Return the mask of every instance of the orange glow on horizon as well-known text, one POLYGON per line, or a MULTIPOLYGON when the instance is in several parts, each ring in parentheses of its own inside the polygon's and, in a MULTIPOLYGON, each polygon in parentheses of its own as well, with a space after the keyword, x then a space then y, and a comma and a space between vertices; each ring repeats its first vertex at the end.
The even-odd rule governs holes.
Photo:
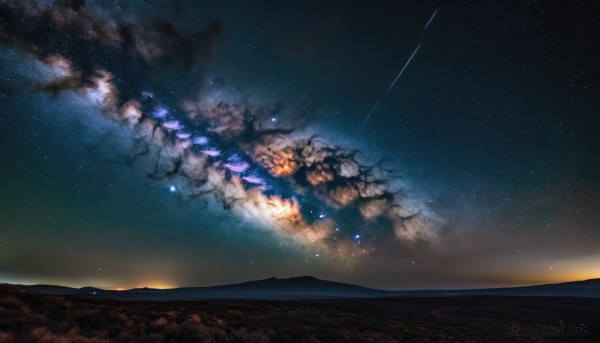
POLYGON ((152 281, 145 283, 146 282, 136 283, 132 285, 124 286, 117 286, 119 287, 111 286, 106 287, 103 289, 109 290, 120 291, 124 291, 137 288, 141 288, 164 289, 170 289, 180 287, 174 283, 170 282, 162 281, 152 281))
MULTIPOLYGON (((507 270, 505 266, 500 267, 500 271, 492 267, 493 275, 483 270, 480 275, 480 279, 491 285, 502 287, 524 286, 579 281, 600 278, 600 256, 592 256, 555 259, 546 259, 522 265, 513 265, 507 270)), ((505 263, 496 261, 497 264, 505 263)))

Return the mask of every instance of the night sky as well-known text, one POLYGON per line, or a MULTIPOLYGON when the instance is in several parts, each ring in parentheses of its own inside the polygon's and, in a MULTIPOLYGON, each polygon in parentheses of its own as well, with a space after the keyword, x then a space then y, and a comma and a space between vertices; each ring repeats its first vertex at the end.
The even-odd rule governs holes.
POLYGON ((595 1, 443 1, 318 1, 0 0, 0 282, 41 283, 112 288, 202 286, 266 278, 305 275, 387 289, 490 287, 600 278, 600 4, 595 1))

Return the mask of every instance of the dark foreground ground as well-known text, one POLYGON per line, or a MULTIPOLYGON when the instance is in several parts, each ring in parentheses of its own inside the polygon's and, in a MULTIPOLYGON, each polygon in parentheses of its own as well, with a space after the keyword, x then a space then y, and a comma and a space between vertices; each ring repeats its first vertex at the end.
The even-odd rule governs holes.
POLYGON ((519 341, 530 342, 553 341, 600 341, 600 299, 581 298, 470 296, 451 297, 273 301, 261 300, 215 300, 184 302, 154 302, 103 300, 77 297, 21 293, 4 290, 0 292, 0 342, 272 342, 332 342, 343 341, 394 342, 403 341, 474 342, 519 341), (567 332, 557 335, 535 335, 537 325, 561 327, 567 332), (569 328, 588 334, 577 336, 567 336, 569 328), (532 332, 523 332, 528 324, 532 332))

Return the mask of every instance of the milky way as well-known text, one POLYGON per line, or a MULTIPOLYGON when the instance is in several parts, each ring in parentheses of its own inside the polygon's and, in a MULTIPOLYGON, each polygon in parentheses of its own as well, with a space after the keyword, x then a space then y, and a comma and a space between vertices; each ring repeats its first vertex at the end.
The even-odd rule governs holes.
POLYGON ((0 282, 130 287, 221 284, 261 278, 307 275, 381 288, 467 288, 555 282, 598 277, 600 192, 599 88, 597 72, 600 59, 598 6, 567 3, 530 2, 509 4, 497 2, 345 1, 343 5, 328 1, 59 0, 0 1, 0 282), (392 88, 386 81, 397 76, 407 61, 411 61, 392 88))
MULTIPOLYGON (((153 166, 145 177, 168 182, 170 191, 185 199, 213 205, 219 203, 233 215, 271 232, 276 236, 316 250, 335 259, 346 260, 372 253, 377 249, 377 239, 395 236, 399 248, 421 242, 434 243, 438 240, 437 227, 442 221, 435 214, 405 191, 393 172, 382 167, 381 163, 366 163, 374 157, 328 138, 328 134, 309 127, 302 114, 281 104, 250 100, 236 96, 236 91, 225 87, 209 89, 202 74, 202 63, 210 58, 212 47, 218 42, 223 27, 216 20, 191 37, 186 37, 172 23, 160 21, 143 22, 133 18, 109 16, 93 4, 82 1, 49 2, 41 1, 12 2, 3 0, 0 7, 2 41, 43 62, 50 72, 50 77, 38 80, 37 90, 54 96, 68 91, 99 108, 104 115, 129 131, 133 146, 126 159, 129 164, 141 158, 150 160, 153 166), (162 73, 181 75, 180 86, 175 89, 162 88, 151 81, 153 76, 162 73), (30 22, 40 23, 31 27, 30 22)), ((92 150, 101 147, 101 140, 92 150)))

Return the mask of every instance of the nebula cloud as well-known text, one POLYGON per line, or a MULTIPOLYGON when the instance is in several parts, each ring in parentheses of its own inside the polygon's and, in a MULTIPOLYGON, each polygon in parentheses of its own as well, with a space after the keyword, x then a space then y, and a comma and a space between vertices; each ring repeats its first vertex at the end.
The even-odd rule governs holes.
POLYGON ((288 126, 271 118, 292 116, 285 107, 241 98, 229 89, 203 89, 196 80, 185 89, 197 89, 195 93, 156 90, 148 87, 147 77, 157 68, 162 72, 181 73, 198 72, 202 61, 208 58, 222 31, 220 22, 211 23, 191 37, 181 33, 174 24, 162 21, 147 22, 121 21, 109 16, 94 4, 84 1, 0 1, 0 41, 42 61, 52 72, 51 80, 40 80, 37 89, 52 95, 70 91, 100 109, 103 114, 130 132, 134 147, 129 155, 128 160, 145 159, 152 161, 152 168, 146 172, 149 178, 172 182, 170 190, 189 200, 221 205, 234 216, 271 232, 276 236, 325 255, 344 260, 372 253, 378 248, 376 238, 395 237, 400 247, 422 242, 436 243, 439 219, 425 206, 406 192, 392 174, 378 164, 365 163, 361 151, 345 147, 298 120, 288 126), (74 44, 80 44, 76 52, 68 49, 74 44))

